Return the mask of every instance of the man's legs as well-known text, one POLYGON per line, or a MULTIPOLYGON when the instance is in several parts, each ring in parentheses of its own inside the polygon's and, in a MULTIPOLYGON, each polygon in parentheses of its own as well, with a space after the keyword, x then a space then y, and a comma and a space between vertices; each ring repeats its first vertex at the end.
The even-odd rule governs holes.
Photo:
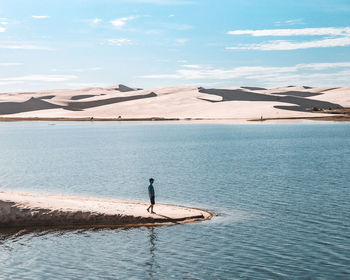
POLYGON ((148 212, 153 213, 154 213, 153 208, 153 204, 151 204, 147 209, 148 212), (151 210, 151 211, 148 210, 152 209, 151 210))
POLYGON ((154 213, 153 208, 155 203, 155 199, 154 196, 150 197, 151 203, 151 204, 147 209, 148 212, 153 213, 154 213), (151 208, 151 212, 149 211, 151 208))

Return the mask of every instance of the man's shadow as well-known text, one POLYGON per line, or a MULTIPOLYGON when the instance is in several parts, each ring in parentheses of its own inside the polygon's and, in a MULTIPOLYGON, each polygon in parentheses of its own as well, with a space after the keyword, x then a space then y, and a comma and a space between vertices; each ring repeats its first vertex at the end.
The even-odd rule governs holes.
POLYGON ((167 219, 167 221, 175 224, 181 224, 177 221, 179 220, 176 220, 170 217, 163 215, 162 215, 158 213, 154 212, 152 213, 156 215, 167 219))

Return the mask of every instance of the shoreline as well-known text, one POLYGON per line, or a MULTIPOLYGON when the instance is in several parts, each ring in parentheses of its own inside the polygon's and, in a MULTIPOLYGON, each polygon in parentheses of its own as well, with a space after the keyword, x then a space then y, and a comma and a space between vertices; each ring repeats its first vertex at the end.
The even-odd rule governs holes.
POLYGON ((331 116, 299 117, 269 117, 252 119, 248 118, 244 118, 240 119, 236 118, 163 118, 159 117, 145 118, 119 118, 77 117, 78 118, 70 117, 0 117, 0 122, 31 122, 35 121, 42 122, 47 122, 51 121, 56 122, 118 122, 151 122, 182 123, 245 123, 277 121, 322 121, 345 122, 350 122, 350 115, 329 115, 331 116))
POLYGON ((114 200, 116 199, 90 198, 86 197, 68 196, 10 191, 4 191, 0 190, 0 229, 24 228, 22 229, 45 228, 72 229, 87 228, 109 228, 130 227, 153 226, 182 224, 210 220, 215 214, 209 211, 195 208, 165 204, 156 204, 155 208, 156 214, 150 214, 146 210, 148 203, 114 200))

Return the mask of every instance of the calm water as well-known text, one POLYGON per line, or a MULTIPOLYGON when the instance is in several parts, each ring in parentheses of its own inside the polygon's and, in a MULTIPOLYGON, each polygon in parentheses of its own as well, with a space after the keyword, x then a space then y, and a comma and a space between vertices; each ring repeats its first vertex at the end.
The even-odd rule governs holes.
POLYGON ((108 230, 49 231, 0 233, 0 279, 301 279, 350 279, 350 124, 328 123, 233 125, 181 125, 94 123, 0 123, 0 188, 6 189, 147 201, 147 178, 156 177, 155 185, 158 202, 178 204, 209 209, 222 215, 204 223, 161 227, 108 230))

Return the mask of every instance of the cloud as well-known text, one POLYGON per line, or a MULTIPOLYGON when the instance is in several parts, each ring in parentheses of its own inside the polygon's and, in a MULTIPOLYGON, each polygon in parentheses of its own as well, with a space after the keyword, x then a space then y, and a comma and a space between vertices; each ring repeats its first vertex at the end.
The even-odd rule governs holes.
POLYGON ((129 45, 133 42, 132 41, 126 38, 116 38, 112 39, 107 39, 108 44, 111 45, 121 46, 125 45, 129 45))
POLYGON ((32 18, 37 19, 43 19, 50 18, 50 16, 44 15, 32 15, 32 18))
POLYGON ((178 44, 182 45, 186 44, 189 40, 190 39, 184 38, 177 38, 179 39, 175 39, 175 42, 178 44))
POLYGON ((105 85, 101 83, 86 83, 82 82, 80 83, 67 83, 68 86, 76 88, 91 87, 104 87, 105 85))
POLYGON ((103 69, 100 67, 93 67, 89 69, 92 71, 98 71, 103 69))
POLYGON ((339 47, 350 46, 350 36, 348 37, 330 39, 316 40, 312 41, 296 42, 280 40, 271 41, 264 43, 256 44, 240 45, 232 47, 228 47, 225 49, 232 50, 294 50, 301 49, 318 48, 335 47, 339 47))
POLYGON ((277 75, 273 73, 268 73, 262 74, 258 76, 252 76, 248 79, 258 81, 266 86, 275 87, 275 86, 295 84, 298 85, 327 86, 348 86, 350 83, 350 70, 344 70, 342 71, 338 71, 331 73, 307 73, 309 74, 301 73, 289 73, 281 74, 277 75))
POLYGON ((3 32, 5 32, 7 30, 4 26, 8 25, 8 23, 7 18, 0 18, 0 25, 3 25, 1 26, 0 27, 0 33, 3 32))
POLYGON ((85 70, 87 69, 79 68, 75 68, 77 69, 72 69, 72 72, 78 72, 79 73, 87 71, 85 70))
POLYGON ((119 29, 123 27, 126 23, 128 21, 132 20, 136 18, 135 16, 131 16, 127 17, 124 17, 116 19, 115 19, 109 22, 116 28, 119 29))
POLYGON ((235 46, 227 47, 225 49, 234 50, 291 50, 315 48, 338 47, 350 46, 350 27, 336 28, 331 27, 327 28, 314 28, 292 29, 275 29, 253 30, 237 30, 226 32, 230 35, 250 35, 255 37, 270 36, 278 36, 282 37, 291 36, 328 36, 323 38, 315 40, 305 41, 270 40, 266 42, 249 44, 239 44, 235 46))
POLYGON ((320 63, 298 64, 293 66, 279 67, 253 66, 243 66, 227 69, 223 69, 208 67, 194 68, 183 66, 183 68, 178 70, 174 73, 149 75, 141 76, 142 78, 153 79, 173 79, 199 81, 203 81, 206 83, 212 81, 220 81, 228 80, 231 82, 236 79, 240 84, 244 81, 258 83, 265 86, 279 86, 283 84, 314 84, 333 85, 338 83, 350 84, 350 62, 336 62, 334 63, 320 63))
POLYGON ((4 63, 0 63, 0 66, 16 66, 23 65, 23 63, 11 62, 6 62, 4 63))
MULTIPOLYGON (((100 67, 92 67, 90 68, 80 68, 72 69, 71 71, 75 72, 79 72, 82 73, 80 72, 93 71, 98 71, 103 69, 100 67)), ((51 70, 57 71, 57 69, 53 69, 51 70)))
POLYGON ((350 36, 350 27, 338 28, 334 28, 331 27, 327 28, 314 28, 292 29, 274 29, 252 30, 240 30, 228 31, 227 34, 232 35, 241 35, 264 36, 318 36, 322 35, 343 36, 350 36))
POLYGON ((182 67, 187 68, 193 68, 198 69, 202 67, 200 65, 188 64, 186 65, 182 65, 182 67))
POLYGON ((301 19, 290 19, 292 20, 280 21, 275 22, 275 26, 287 26, 300 25, 305 24, 303 20, 301 19))
POLYGON ((180 79, 190 80, 203 79, 211 79, 222 80, 242 77, 248 74, 257 73, 266 70, 266 67, 238 67, 230 69, 214 69, 210 67, 198 69, 180 69, 176 71, 176 73, 169 74, 147 75, 143 76, 144 78, 157 79, 163 78, 180 79))
POLYGON ((0 81, 0 85, 5 85, 20 84, 24 82, 20 81, 0 81))
POLYGON ((97 24, 101 22, 103 20, 99 18, 94 18, 92 21, 93 24, 97 24))
POLYGON ((98 71, 104 69, 100 67, 91 67, 89 68, 81 68, 69 69, 65 68, 67 69, 60 69, 54 68, 50 69, 50 71, 55 72, 75 72, 79 73, 91 71, 98 71))
POLYGON ((54 82, 65 81, 74 79, 78 78, 77 76, 73 75, 25 75, 27 76, 12 77, 4 78, 0 78, 0 81, 9 82, 20 82, 29 81, 48 82, 54 82))
POLYGON ((11 44, 0 44, 0 49, 19 49, 36 50, 46 50, 51 51, 56 49, 50 47, 44 46, 33 45, 29 44, 21 43, 15 43, 11 44))
POLYGON ((338 62, 334 63, 318 63, 300 64, 296 65, 297 68, 302 69, 308 69, 319 70, 323 70, 332 68, 345 67, 349 67, 350 69, 350 62, 338 62))

